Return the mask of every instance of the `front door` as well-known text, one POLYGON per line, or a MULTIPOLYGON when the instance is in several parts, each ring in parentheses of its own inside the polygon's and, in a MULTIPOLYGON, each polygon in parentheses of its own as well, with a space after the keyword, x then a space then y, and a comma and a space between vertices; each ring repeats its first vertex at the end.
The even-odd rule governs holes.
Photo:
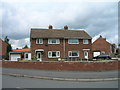
POLYGON ((37 60, 42 61, 42 59, 41 52, 37 52, 37 60))
POLYGON ((84 51, 84 58, 87 59, 88 59, 88 51, 84 51))

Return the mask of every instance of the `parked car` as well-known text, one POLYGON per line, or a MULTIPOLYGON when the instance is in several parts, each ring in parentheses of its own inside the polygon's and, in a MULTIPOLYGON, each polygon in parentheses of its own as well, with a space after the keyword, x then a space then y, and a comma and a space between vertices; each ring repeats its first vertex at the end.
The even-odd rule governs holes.
POLYGON ((111 59, 111 56, 109 55, 102 54, 104 55, 99 55, 95 57, 92 58, 94 59, 111 59))

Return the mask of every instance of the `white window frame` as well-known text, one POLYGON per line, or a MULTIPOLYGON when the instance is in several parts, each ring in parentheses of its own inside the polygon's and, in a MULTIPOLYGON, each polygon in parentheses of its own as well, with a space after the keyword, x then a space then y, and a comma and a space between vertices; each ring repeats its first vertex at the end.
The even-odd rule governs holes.
POLYGON ((68 39, 68 44, 79 44, 79 39, 68 39), (70 43, 70 40, 78 40, 78 43, 70 43))
POLYGON ((48 51, 48 57, 49 58, 59 58, 60 56, 60 51, 48 51), (52 57, 52 53, 52 52, 56 52, 56 54, 57 52, 56 57, 52 57), (51 52, 51 55, 49 55, 50 54, 51 52), (59 54, 58 55, 58 53, 59 53, 59 54))
POLYGON ((87 39, 83 39, 83 44, 89 44, 89 40, 87 39), (84 41, 87 40, 87 43, 84 41))
POLYGON ((60 44, 60 40, 58 39, 48 39, 48 44, 60 44), (56 43, 53 43, 49 41, 52 40, 56 40, 56 43))
POLYGON ((37 39, 36 40, 36 44, 44 44, 43 43, 43 39, 37 39), (40 40, 42 40, 42 43, 40 43, 40 40), (39 43, 37 41, 39 40, 39 43))
POLYGON ((68 51, 68 56, 71 57, 79 57, 80 52, 78 51, 68 51), (78 56, 70 56, 70 52, 71 54, 73 52, 78 52, 78 56))

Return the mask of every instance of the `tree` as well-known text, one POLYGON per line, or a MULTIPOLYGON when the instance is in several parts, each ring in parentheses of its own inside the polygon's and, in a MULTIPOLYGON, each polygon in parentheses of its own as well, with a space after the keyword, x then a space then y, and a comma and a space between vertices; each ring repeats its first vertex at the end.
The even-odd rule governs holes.
POLYGON ((26 44, 23 48, 24 49, 29 47, 27 46, 26 44))
POLYGON ((7 36, 4 38, 4 41, 9 44, 9 40, 7 36))
POLYGON ((120 47, 120 44, 117 45, 120 47))
POLYGON ((7 36, 4 38, 4 40, 7 44, 7 51, 6 55, 7 55, 6 59, 10 59, 8 58, 9 56, 9 52, 13 50, 12 49, 10 42, 9 44, 9 40, 7 36))
POLYGON ((11 50, 12 52, 12 49, 11 44, 8 44, 7 49, 7 51, 8 55, 11 50))

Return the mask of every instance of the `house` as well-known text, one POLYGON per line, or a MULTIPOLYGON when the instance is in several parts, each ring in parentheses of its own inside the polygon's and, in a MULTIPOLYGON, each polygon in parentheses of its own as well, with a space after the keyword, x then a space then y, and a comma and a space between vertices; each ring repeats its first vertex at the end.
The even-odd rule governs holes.
POLYGON ((31 49, 31 56, 33 57, 37 57, 37 59, 41 61, 44 60, 59 60, 67 58, 77 58, 82 59, 80 58, 84 59, 83 58, 85 59, 92 58, 92 46, 91 39, 92 39, 90 35, 88 35, 88 33, 83 30, 68 30, 68 26, 64 26, 64 29, 53 29, 53 26, 51 25, 49 25, 48 29, 40 29, 32 28, 31 31, 30 35, 31 49))
POLYGON ((24 59, 25 60, 31 60, 31 52, 29 51, 32 51, 28 48, 24 48, 26 49, 15 49, 10 52, 9 53, 9 60, 12 61, 16 61, 24 59))
POLYGON ((7 57, 7 48, 8 44, 4 41, 1 39, 0 40, 0 60, 8 58, 7 57))
POLYGON ((96 40, 94 41, 92 45, 93 55, 94 57, 101 54, 107 54, 113 56, 113 54, 117 53, 116 52, 116 45, 114 44, 112 44, 107 41, 106 42, 106 38, 103 38, 100 34, 100 37, 96 40))

